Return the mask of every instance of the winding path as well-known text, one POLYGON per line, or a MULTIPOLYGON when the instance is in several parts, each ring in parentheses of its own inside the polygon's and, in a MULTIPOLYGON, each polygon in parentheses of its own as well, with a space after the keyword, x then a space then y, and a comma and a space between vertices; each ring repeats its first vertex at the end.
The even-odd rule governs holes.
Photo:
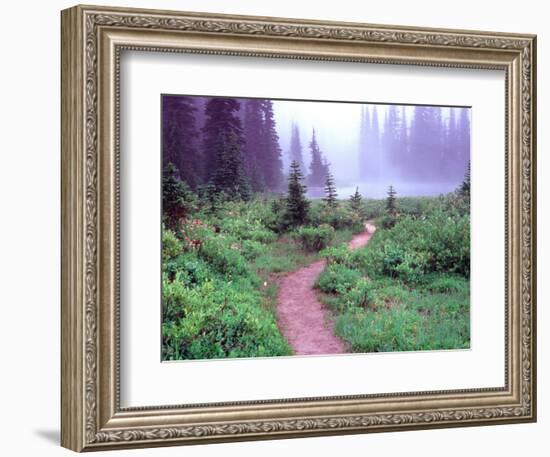
MULTIPOLYGON (((313 288, 315 281, 326 265, 325 260, 320 260, 286 275, 280 282, 277 305, 278 321, 282 333, 294 350, 295 355, 341 354, 346 352, 345 344, 334 334, 333 325, 329 318, 328 312, 319 301, 313 288)), ((366 223, 364 232, 354 236, 348 245, 351 249, 356 249, 366 245, 376 229, 374 225, 366 223)))

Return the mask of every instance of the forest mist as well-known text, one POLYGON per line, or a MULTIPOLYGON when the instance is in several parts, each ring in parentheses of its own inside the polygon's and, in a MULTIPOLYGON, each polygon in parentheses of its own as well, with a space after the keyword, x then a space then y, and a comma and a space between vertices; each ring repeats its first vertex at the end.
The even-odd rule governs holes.
POLYGON ((358 188, 364 197, 379 198, 385 196, 388 185, 393 185, 401 196, 431 196, 451 192, 460 184, 467 170, 470 158, 470 108, 307 101, 231 98, 164 95, 162 99, 163 133, 163 163, 175 162, 182 178, 192 187, 203 185, 215 178, 219 132, 226 131, 225 142, 234 142, 234 149, 241 157, 244 170, 253 191, 285 192, 286 178, 292 160, 299 162, 310 197, 322 197, 325 175, 330 172, 334 176, 339 198, 346 199, 358 188))
POLYGON ((454 349, 470 348, 470 110, 466 108, 293 101, 164 95, 162 100, 162 360, 179 360, 454 349))

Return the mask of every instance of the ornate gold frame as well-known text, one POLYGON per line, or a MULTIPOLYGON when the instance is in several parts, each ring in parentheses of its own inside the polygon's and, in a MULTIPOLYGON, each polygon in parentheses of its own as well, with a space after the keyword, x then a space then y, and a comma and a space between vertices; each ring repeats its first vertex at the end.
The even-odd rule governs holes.
POLYGON ((535 320, 536 290, 536 165, 535 160, 536 36, 527 35, 432 29, 164 11, 78 6, 62 11, 62 429, 61 444, 75 451, 350 433, 535 421, 536 415, 536 332, 535 320), (119 59, 122 49, 129 49, 326 60, 405 64, 505 70, 506 76, 506 266, 506 387, 473 390, 279 400, 163 408, 120 409, 118 397, 118 110, 119 59))

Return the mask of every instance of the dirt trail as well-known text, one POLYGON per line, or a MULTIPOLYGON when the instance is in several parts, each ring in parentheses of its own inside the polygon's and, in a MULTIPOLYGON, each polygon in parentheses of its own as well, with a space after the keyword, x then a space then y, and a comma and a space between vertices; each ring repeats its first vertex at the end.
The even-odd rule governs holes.
MULTIPOLYGON (((305 355, 338 354, 346 352, 345 345, 334 333, 332 326, 328 318, 327 311, 317 298, 313 287, 316 280, 325 267, 325 260, 320 260, 287 275, 280 282, 277 307, 279 326, 283 334, 293 349, 296 355, 305 355)), ((354 236, 348 245, 351 249, 356 249, 366 245, 376 229, 372 224, 366 223, 364 232, 354 236)))

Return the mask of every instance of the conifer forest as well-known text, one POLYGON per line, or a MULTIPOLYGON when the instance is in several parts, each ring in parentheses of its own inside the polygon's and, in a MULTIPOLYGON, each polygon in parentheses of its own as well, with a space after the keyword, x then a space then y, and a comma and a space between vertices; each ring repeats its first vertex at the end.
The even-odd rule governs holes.
POLYGON ((469 349, 470 343, 470 107, 454 107, 173 95, 161 95, 162 203, 162 360, 183 360, 404 351, 469 349))

